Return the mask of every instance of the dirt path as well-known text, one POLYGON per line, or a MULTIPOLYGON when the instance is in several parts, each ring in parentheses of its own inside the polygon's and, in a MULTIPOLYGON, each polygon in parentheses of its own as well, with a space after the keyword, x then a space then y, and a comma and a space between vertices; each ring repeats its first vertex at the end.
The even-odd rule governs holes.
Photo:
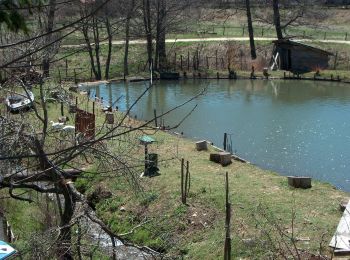
MULTIPOLYGON (((200 38, 178 39, 166 39, 167 44, 168 43, 173 43, 177 42, 181 43, 200 42, 214 42, 235 41, 249 41, 249 37, 219 37, 213 38, 215 37, 211 38, 200 38)), ((346 44, 350 45, 350 41, 340 40, 330 40, 310 39, 296 39, 294 40, 300 42, 329 43, 333 43, 346 44)), ((276 38, 255 37, 255 41, 271 41, 276 40, 276 38)), ((146 44, 146 40, 133 40, 129 42, 131 45, 142 44, 146 44)), ((61 47, 68 48, 72 48, 83 47, 86 45, 84 44, 79 44, 75 45, 64 45, 61 47)), ((125 40, 119 40, 117 41, 113 41, 112 44, 115 45, 121 45, 125 44, 125 40)), ((102 45, 107 44, 107 42, 101 42, 102 45)))

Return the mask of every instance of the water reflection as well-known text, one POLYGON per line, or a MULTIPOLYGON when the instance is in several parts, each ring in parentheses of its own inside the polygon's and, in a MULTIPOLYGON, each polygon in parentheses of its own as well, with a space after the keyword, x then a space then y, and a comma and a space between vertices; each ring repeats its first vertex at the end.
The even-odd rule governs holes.
MULTIPOLYGON (((166 111, 183 102, 199 93, 203 88, 207 88, 206 94, 197 98, 193 102, 179 109, 164 117, 166 124, 177 124, 195 104, 199 104, 197 108, 183 123, 177 130, 194 139, 207 139, 222 147, 223 132, 231 133, 233 148, 238 154, 261 167, 273 170, 286 175, 308 175, 324 181, 330 182, 340 188, 350 191, 348 170, 350 166, 350 122, 348 118, 350 111, 350 85, 336 83, 305 81, 258 81, 242 80, 238 81, 212 80, 188 80, 177 82, 165 82, 157 83, 139 102, 131 111, 140 118, 149 119, 153 118, 153 109, 157 109, 158 114, 166 111)), ((91 96, 102 96, 107 104, 123 95, 122 99, 117 104, 121 110, 127 110, 136 99, 147 87, 148 83, 137 83, 102 85, 92 89, 91 96)))

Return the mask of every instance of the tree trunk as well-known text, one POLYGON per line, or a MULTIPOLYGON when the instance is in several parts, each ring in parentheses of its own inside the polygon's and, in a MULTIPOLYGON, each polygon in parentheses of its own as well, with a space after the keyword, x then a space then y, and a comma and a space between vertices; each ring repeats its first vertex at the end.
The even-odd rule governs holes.
POLYGON ((251 11, 250 4, 250 0, 246 0, 246 8, 247 18, 248 28, 250 44, 251 53, 251 57, 253 60, 257 58, 255 45, 254 38, 254 34, 252 22, 251 11))
POLYGON ((99 33, 98 22, 96 18, 97 17, 93 17, 93 32, 94 40, 95 52, 97 75, 96 80, 101 80, 102 78, 101 70, 100 55, 100 44, 99 33))
POLYGON ((273 7, 274 23, 278 40, 284 39, 283 38, 282 30, 280 22, 279 3, 279 0, 273 0, 273 7))
MULTIPOLYGON (((55 15, 56 5, 56 0, 50 0, 49 3, 49 11, 47 17, 48 21, 47 25, 46 32, 49 33, 46 37, 46 44, 49 44, 51 41, 52 35, 51 33, 53 29, 55 15)), ((48 77, 50 73, 50 54, 51 47, 49 47, 46 51, 42 64, 43 69, 43 73, 44 77, 48 77)))
POLYGON ((160 1, 159 20, 159 34, 157 42, 159 41, 158 45, 159 69, 162 70, 166 69, 166 41, 165 43, 166 37, 166 5, 165 0, 158 0, 160 1))
POLYGON ((130 16, 128 16, 126 20, 125 35, 125 44, 124 61, 124 79, 129 75, 128 60, 129 49, 130 31, 130 16))
POLYGON ((152 32, 151 18, 150 9, 150 1, 148 0, 143 0, 143 10, 144 22, 146 37, 147 43, 147 47, 148 61, 149 67, 152 63, 152 59, 153 51, 152 41, 153 39, 152 32))
POLYGON ((71 236, 71 227, 70 222, 73 216, 74 210, 74 201, 72 197, 72 192, 70 192, 69 188, 66 184, 61 181, 59 184, 59 187, 62 191, 64 198, 64 208, 63 215, 61 219, 61 225, 60 223, 61 229, 60 234, 58 239, 59 251, 58 249, 59 259, 69 260, 73 259, 71 249, 72 249, 71 236))
POLYGON ((106 62, 105 75, 105 79, 109 79, 109 75, 110 65, 112 49, 112 35, 111 28, 108 16, 106 16, 105 20, 106 18, 105 24, 108 36, 108 52, 106 62))
POLYGON ((98 77, 98 73, 96 69, 94 59, 93 52, 89 37, 88 32, 88 27, 84 25, 82 29, 84 37, 88 51, 89 54, 91 67, 94 74, 96 80, 98 77))

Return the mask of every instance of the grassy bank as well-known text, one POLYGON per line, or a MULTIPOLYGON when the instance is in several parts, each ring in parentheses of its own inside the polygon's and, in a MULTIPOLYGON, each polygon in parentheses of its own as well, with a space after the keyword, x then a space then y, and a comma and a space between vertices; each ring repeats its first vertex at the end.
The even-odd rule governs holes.
MULTIPOLYGON (((150 152, 159 154, 160 177, 138 179, 139 186, 130 186, 127 175, 117 177, 118 173, 106 176, 98 173, 79 180, 76 184, 89 198, 93 198, 98 215, 114 230, 120 234, 134 230, 127 238, 138 244, 144 244, 175 257, 181 255, 188 259, 216 259, 222 257, 224 236, 224 173, 229 172, 230 190, 230 198, 233 209, 232 225, 231 230, 233 241, 233 256, 254 259, 265 259, 269 257, 276 257, 282 253, 289 254, 288 249, 293 250, 293 240, 299 249, 314 253, 330 254, 327 246, 342 214, 339 210, 339 203, 349 195, 327 184, 313 180, 313 187, 307 190, 295 189, 288 186, 286 178, 275 173, 261 169, 253 165, 236 162, 224 168, 219 165, 209 161, 209 153, 215 151, 214 147, 204 152, 197 152, 192 141, 161 131, 149 133, 158 141, 149 146, 150 152), (190 161, 191 186, 186 206, 181 203, 180 178, 180 158, 190 161), (109 191, 113 195, 107 199, 95 199, 101 191, 109 191)), ((140 174, 142 170, 143 146, 138 144, 138 138, 146 132, 137 132, 131 137, 134 148, 134 157, 140 162, 136 172, 140 174)), ((134 127, 138 122, 130 121, 134 127)))
MULTIPOLYGON (((284 254, 289 255, 295 251, 294 246, 301 251, 331 255, 327 246, 342 214, 339 210, 339 204, 344 198, 348 198, 350 194, 337 190, 329 184, 313 181, 313 187, 307 190, 295 189, 288 186, 286 178, 275 173, 261 169, 255 166, 234 161, 231 165, 224 167, 209 161, 209 154, 216 150, 211 146, 209 151, 197 152, 193 141, 162 131, 147 130, 134 132, 121 139, 112 139, 104 144, 109 149, 120 151, 120 159, 132 161, 134 166, 129 173, 122 170, 106 173, 109 167, 96 160, 88 169, 92 172, 76 181, 76 187, 85 194, 101 219, 117 233, 129 233, 125 236, 136 244, 149 246, 174 258, 182 256, 186 259, 215 259, 222 258, 223 252, 225 208, 224 203, 224 173, 229 172, 230 196, 233 211, 231 231, 232 237, 232 254, 234 258, 261 259, 277 258, 284 254), (144 146, 139 144, 138 138, 145 134, 151 135, 157 141, 149 147, 149 152, 158 154, 160 175, 152 178, 138 178, 143 170, 144 146), (191 182, 187 205, 181 204, 180 173, 180 163, 181 157, 189 161, 191 178, 191 182)), ((23 202, 13 201, 4 205, 10 221, 14 221, 14 233, 21 234, 18 243, 20 247, 30 241, 32 233, 43 229, 45 216, 44 211, 23 202), (24 224, 29 228, 23 229, 24 224)), ((59 115, 59 104, 52 103, 49 107, 49 119, 55 121, 59 115)), ((104 123, 105 116, 98 108, 97 117, 97 128, 103 133, 107 127, 104 123)), ((91 110, 93 104, 84 96, 78 94, 80 107, 91 110)), ((141 123, 128 118, 127 126, 136 127, 141 123)), ((114 111, 118 123, 124 113, 114 111)), ((74 121, 74 114, 69 114, 71 125, 74 121)))

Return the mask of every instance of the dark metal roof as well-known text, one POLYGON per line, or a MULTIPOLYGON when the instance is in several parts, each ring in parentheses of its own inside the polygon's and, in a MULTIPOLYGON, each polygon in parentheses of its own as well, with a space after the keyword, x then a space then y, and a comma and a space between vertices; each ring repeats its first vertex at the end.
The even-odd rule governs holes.
POLYGON ((281 44, 295 46, 304 47, 302 48, 309 49, 311 51, 313 51, 321 53, 327 55, 333 55, 332 53, 318 48, 314 47, 298 42, 289 40, 290 39, 283 39, 281 40, 276 40, 272 42, 276 45, 277 45, 281 44))

